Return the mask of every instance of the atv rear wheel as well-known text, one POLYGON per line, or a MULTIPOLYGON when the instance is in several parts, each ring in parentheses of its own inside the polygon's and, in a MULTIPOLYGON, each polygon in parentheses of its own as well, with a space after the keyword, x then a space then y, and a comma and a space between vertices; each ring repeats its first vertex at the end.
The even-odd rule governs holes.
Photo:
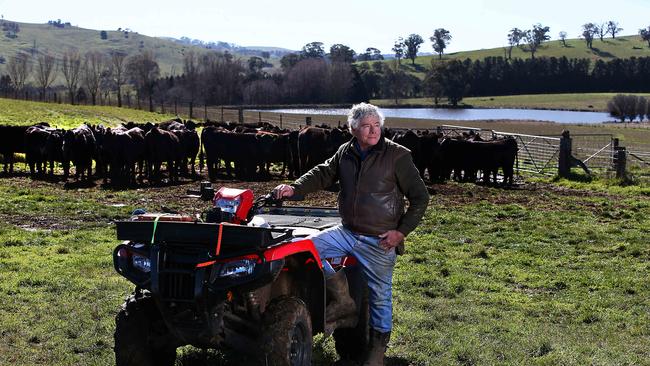
POLYGON ((117 366, 174 366, 176 358, 176 348, 173 344, 172 339, 163 322, 152 298, 139 292, 128 297, 116 317, 116 329, 114 334, 115 344, 114 352, 117 366))
POLYGON ((274 301, 267 309, 264 315, 263 356, 262 364, 278 366, 311 366, 312 344, 312 327, 310 314, 304 302, 297 297, 283 297, 274 301))
POLYGON ((352 361, 359 363, 363 362, 363 358, 369 342, 369 305, 367 283, 360 275, 362 274, 357 269, 348 272, 348 280, 350 287, 350 293, 357 305, 358 317, 358 322, 356 327, 352 328, 339 328, 334 331, 333 335, 335 343, 335 348, 341 360, 352 361))

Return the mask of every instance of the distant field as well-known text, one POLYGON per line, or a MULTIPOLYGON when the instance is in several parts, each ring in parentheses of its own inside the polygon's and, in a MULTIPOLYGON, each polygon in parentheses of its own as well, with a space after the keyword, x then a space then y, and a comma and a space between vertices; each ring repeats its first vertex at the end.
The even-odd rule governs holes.
POLYGON ((134 109, 99 106, 84 106, 64 104, 34 102, 0 98, 0 124, 11 125, 29 125, 41 122, 47 122, 54 127, 65 128, 73 128, 85 122, 96 124, 102 123, 107 126, 111 126, 130 121, 141 122, 151 122, 162 121, 175 117, 171 115, 148 112, 134 109))
MULTIPOLYGON (((567 39, 567 47, 563 47, 560 41, 550 41, 543 43, 536 53, 535 58, 550 57, 585 58, 592 60, 592 67, 596 60, 601 59, 607 61, 617 58, 644 57, 650 56, 650 46, 637 35, 619 36, 615 39, 605 38, 603 42, 598 38, 593 41, 593 49, 588 48, 583 39, 567 39)), ((467 59, 476 60, 481 60, 487 57, 504 57, 507 46, 506 35, 504 33, 504 47, 459 52, 442 55, 442 60, 456 59, 463 60, 467 59)), ((410 58, 401 60, 402 69, 423 77, 423 72, 431 67, 431 62, 440 59, 437 55, 422 56, 415 58, 415 65, 412 65, 410 58)), ((515 47, 512 51, 512 58, 526 59, 531 57, 530 52, 524 52, 521 48, 515 47)), ((420 51, 427 52, 432 52, 430 41, 421 45, 420 51)))

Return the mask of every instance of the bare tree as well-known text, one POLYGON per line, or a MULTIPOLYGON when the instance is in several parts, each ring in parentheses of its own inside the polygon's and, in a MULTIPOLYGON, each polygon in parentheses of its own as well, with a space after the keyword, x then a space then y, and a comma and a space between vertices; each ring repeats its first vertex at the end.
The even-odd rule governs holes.
POLYGON ((36 74, 35 78, 38 85, 40 89, 40 97, 42 101, 45 97, 46 91, 50 86, 56 78, 56 62, 55 57, 48 52, 43 52, 37 57, 36 74))
POLYGON ((143 97, 147 97, 149 102, 149 111, 153 112, 154 108, 153 103, 153 96, 157 78, 159 77, 159 67, 152 52, 148 50, 146 50, 141 53, 130 57, 127 62, 127 69, 129 74, 135 85, 138 92, 138 101, 143 97))
POLYGON ((123 51, 115 50, 110 53, 109 74, 113 82, 114 82, 117 93, 117 99, 118 107, 122 107, 122 87, 126 82, 126 68, 125 61, 127 54, 123 51))
POLYGON ((598 34, 598 26, 592 23, 587 23, 582 26, 583 30, 582 35, 589 49, 592 49, 593 40, 595 35, 598 34))
POLYGON ((399 37, 397 41, 396 40, 392 49, 395 53, 395 57, 397 60, 398 65, 402 64, 401 63, 401 58, 403 58, 405 54, 405 46, 406 48, 404 41, 402 37, 399 37))
POLYGON ((612 21, 608 21, 607 24, 607 29, 608 33, 610 33, 615 40, 615 38, 616 34, 624 30, 623 29, 617 25, 619 25, 618 22, 612 21))
POLYGON ((649 26, 646 28, 639 29, 638 33, 644 41, 648 42, 648 46, 650 47, 650 26, 649 26))
POLYGON ((189 117, 193 119, 193 109, 199 85, 199 68, 198 57, 194 51, 190 50, 183 56, 183 86, 186 92, 187 97, 189 101, 189 117))
POLYGON ((432 48, 433 46, 434 51, 439 54, 439 59, 441 59, 445 49, 449 43, 452 37, 450 31, 443 28, 439 28, 434 30, 434 34, 430 39, 433 43, 432 48))
POLYGON ((79 82, 80 75, 81 71, 81 56, 77 50, 70 49, 64 52, 61 63, 61 70, 65 80, 66 87, 68 91, 71 104, 75 104, 75 95, 79 82))
POLYGON ((525 32, 524 31, 520 29, 515 27, 516 28, 512 28, 508 34, 508 41, 509 45, 508 52, 508 59, 511 59, 511 55, 512 51, 513 48, 519 46, 519 45, 523 38, 525 34, 525 32))
POLYGON ((568 36, 567 32, 563 31, 560 31, 558 36, 563 46, 563 47, 567 47, 566 40, 567 36, 568 36))
POLYGON ((82 83, 91 95, 92 105, 96 105, 96 98, 99 93, 102 79, 105 67, 105 58, 102 53, 95 51, 90 51, 85 54, 84 59, 82 83))
POLYGON ((528 30, 525 32, 524 39, 527 43, 528 51, 531 52, 531 58, 535 59, 535 54, 538 49, 541 45, 541 43, 550 39, 548 33, 551 29, 547 26, 543 26, 540 24, 533 25, 533 30, 528 30))
POLYGON ((30 57, 27 53, 19 52, 14 56, 10 57, 7 65, 7 69, 10 77, 14 86, 15 97, 17 98, 19 93, 24 89, 25 83, 31 71, 31 66, 30 57))
POLYGON ((604 41, 604 37, 608 34, 609 31, 606 23, 602 23, 600 24, 595 26, 596 36, 597 34, 601 42, 604 41))

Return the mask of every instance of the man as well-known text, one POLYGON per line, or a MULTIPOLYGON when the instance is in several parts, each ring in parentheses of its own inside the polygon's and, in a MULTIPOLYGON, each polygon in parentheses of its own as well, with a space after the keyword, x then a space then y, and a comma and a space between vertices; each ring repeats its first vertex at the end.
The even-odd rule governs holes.
MULTIPOLYGON (((290 185, 281 184, 275 188, 276 197, 290 197, 295 194, 300 196, 326 188, 339 181, 340 187, 338 203, 342 224, 311 237, 321 258, 341 257, 347 255, 354 255, 362 267, 369 289, 370 327, 370 345, 364 365, 382 365, 392 326, 392 277, 396 256, 396 249, 419 223, 427 207, 429 196, 425 186, 412 160, 409 150, 383 137, 382 130, 384 119, 378 108, 370 104, 362 103, 353 106, 347 117, 353 138, 341 146, 333 156, 323 163, 313 168, 290 185), (409 200, 409 209, 404 212, 404 196, 409 200)), ((324 260, 327 294, 332 301, 327 307, 326 316, 327 327, 331 330, 339 326, 354 326, 355 302, 350 298, 345 274, 341 271, 336 273, 328 262, 324 260)))

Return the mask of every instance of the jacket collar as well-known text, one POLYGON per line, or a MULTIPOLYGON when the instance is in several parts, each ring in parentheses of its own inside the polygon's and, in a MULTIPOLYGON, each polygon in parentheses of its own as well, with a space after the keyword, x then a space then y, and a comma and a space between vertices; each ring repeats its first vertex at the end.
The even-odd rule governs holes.
MULTIPOLYGON (((377 144, 376 144, 369 149, 368 154, 370 154, 381 151, 385 149, 386 142, 385 141, 385 137, 382 131, 382 134, 377 144)), ((348 146, 347 151, 352 153, 356 156, 360 157, 360 154, 355 145, 357 141, 356 137, 353 136, 350 141, 348 146)))

